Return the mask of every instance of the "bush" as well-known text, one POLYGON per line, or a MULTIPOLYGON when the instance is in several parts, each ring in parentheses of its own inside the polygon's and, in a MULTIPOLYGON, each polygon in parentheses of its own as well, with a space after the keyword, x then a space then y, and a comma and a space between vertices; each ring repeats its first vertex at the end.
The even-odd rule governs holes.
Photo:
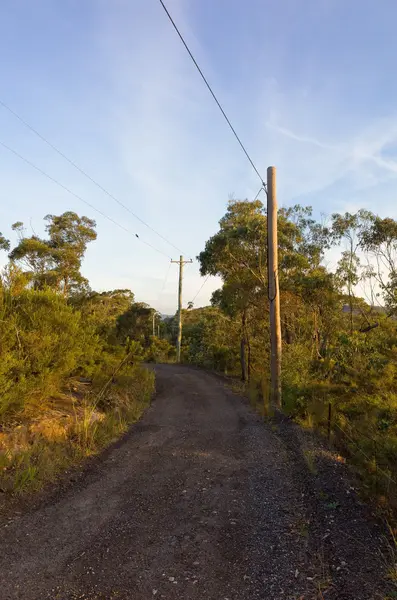
MULTIPOLYGON (((0 463, 1 489, 16 491, 32 489, 51 479, 64 467, 99 449, 126 429, 130 423, 137 419, 148 402, 154 388, 154 374, 138 367, 145 354, 153 311, 148 305, 134 303, 134 294, 129 290, 114 290, 100 293, 92 292, 80 271, 81 264, 88 242, 96 238, 94 221, 67 211, 62 216, 47 215, 47 238, 25 237, 23 225, 20 221, 12 227, 20 239, 9 255, 10 261, 0 277, 0 463)), ((166 345, 152 342, 153 357, 170 352, 166 345)), ((2 237, 0 248, 8 251, 10 243, 2 237)))
POLYGON ((0 415, 10 415, 27 408, 30 403, 36 404, 49 397, 56 391, 64 378, 74 373, 88 373, 93 369, 101 348, 101 343, 94 330, 83 321, 79 312, 73 309, 61 295, 49 290, 44 291, 22 290, 16 296, 3 287, 0 291, 0 309, 1 313, 0 330, 1 341, 0 384, 0 415))
POLYGON ((139 419, 143 411, 149 403, 154 389, 154 373, 139 366, 126 365, 118 378, 106 392, 105 396, 99 396, 100 389, 90 388, 83 394, 80 389, 78 398, 74 404, 69 396, 69 404, 62 404, 62 410, 53 408, 20 426, 0 435, 0 489, 7 492, 20 493, 38 489, 45 483, 55 479, 62 470, 87 457, 98 452, 126 431, 130 425, 139 419))
POLYGON ((175 348, 168 341, 164 339, 160 339, 156 337, 152 336, 151 338, 149 347, 147 349, 145 356, 145 360, 148 362, 160 363, 169 361, 175 357, 175 348))

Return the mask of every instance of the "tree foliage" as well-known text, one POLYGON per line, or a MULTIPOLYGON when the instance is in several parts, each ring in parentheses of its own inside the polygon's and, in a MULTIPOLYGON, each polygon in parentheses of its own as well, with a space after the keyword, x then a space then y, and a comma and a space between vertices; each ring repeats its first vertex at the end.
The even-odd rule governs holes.
POLYGON ((96 239, 95 221, 86 217, 79 217, 75 212, 66 212, 59 216, 49 215, 45 217, 48 239, 42 239, 35 234, 29 237, 25 236, 23 222, 18 222, 13 225, 13 229, 19 233, 19 243, 11 250, 10 259, 21 265, 29 276, 34 289, 54 288, 60 291, 67 297, 88 290, 88 280, 80 274, 81 262, 89 242, 96 239))
MULTIPOLYGON (((283 354, 283 397, 285 410, 297 418, 326 429, 330 405, 334 435, 342 445, 352 451, 351 441, 396 478, 394 458, 397 447, 397 330, 395 314, 397 310, 397 222, 389 217, 383 219, 368 211, 332 215, 328 224, 314 220, 311 209, 298 206, 279 210, 279 269, 283 354), (327 252, 332 248, 340 253, 340 258, 333 270, 327 266, 327 252), (369 290, 365 299, 360 297, 360 289, 369 290)), ((212 308, 196 310, 196 321, 185 326, 184 355, 187 360, 211 368, 226 370, 251 381, 252 386, 261 381, 260 390, 268 390, 269 366, 269 341, 267 279, 266 212, 260 202, 231 201, 219 225, 219 230, 207 242, 198 257, 201 273, 221 276, 222 286, 212 294, 212 308)), ((389 480, 378 485, 391 485, 389 480)))
MULTIPOLYGON (((17 233, 18 242, 10 252, 10 261, 0 277, 0 336, 1 340, 0 395, 0 419, 12 419, 13 415, 35 411, 35 407, 61 389, 70 377, 83 377, 95 380, 100 384, 127 354, 134 364, 148 355, 152 360, 159 356, 167 357, 171 349, 166 341, 161 345, 152 339, 152 316, 155 311, 147 305, 135 303, 133 291, 124 289, 99 292, 90 290, 87 279, 81 274, 81 265, 88 243, 96 239, 95 221, 72 212, 66 212, 59 216, 49 215, 45 216, 47 238, 41 238, 35 234, 26 237, 22 222, 14 223, 13 230, 17 233)), ((1 235, 0 246, 8 251, 10 243, 1 235)))

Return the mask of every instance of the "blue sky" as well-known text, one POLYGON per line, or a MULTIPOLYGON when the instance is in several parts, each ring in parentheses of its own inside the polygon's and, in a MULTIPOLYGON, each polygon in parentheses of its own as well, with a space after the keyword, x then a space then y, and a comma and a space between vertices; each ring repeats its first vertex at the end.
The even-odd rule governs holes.
MULTIPOLYGON (((198 254, 224 214, 228 197, 254 198, 260 183, 227 127, 160 6, 158 0, 35 0, 2 0, 0 23, 0 98, 132 210, 192 258, 198 254)), ((281 0, 167 0, 169 8, 263 176, 268 165, 277 165, 279 204, 311 204, 318 215, 364 207, 396 218, 397 138, 397 38, 395 34, 397 7, 395 0, 281 0)), ((11 239, 10 223, 20 220, 39 234, 45 214, 72 210, 97 219, 98 240, 89 246, 82 270, 96 290, 129 287, 141 299, 170 314, 176 309, 177 267, 127 233, 117 227, 0 147, 2 210, 0 230, 11 239)), ((176 260, 179 254, 81 175, 0 106, 0 139, 131 231, 176 260)), ((201 285, 197 262, 185 268, 185 301, 191 300, 201 285)), ((219 282, 210 279, 199 296, 196 305, 206 304, 219 282)))

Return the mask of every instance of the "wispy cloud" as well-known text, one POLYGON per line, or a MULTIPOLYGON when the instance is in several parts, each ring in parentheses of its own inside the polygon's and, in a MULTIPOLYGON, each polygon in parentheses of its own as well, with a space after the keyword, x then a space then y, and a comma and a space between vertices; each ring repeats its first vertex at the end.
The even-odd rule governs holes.
MULTIPOLYGON (((157 1, 142 0, 101 0, 87 3, 64 3, 61 11, 24 2, 3 11, 0 45, 8 58, 0 68, 10 103, 132 210, 194 258, 216 229, 230 192, 237 198, 254 197, 260 184, 224 122, 157 1)), ((230 0, 227 12, 211 0, 193 3, 182 0, 168 0, 167 4, 262 174, 271 163, 277 165, 279 202, 311 204, 317 212, 328 213, 365 206, 396 216, 395 181, 397 170, 397 117, 393 103, 397 86, 392 76, 397 43, 392 29, 397 9, 390 0, 384 10, 360 11, 360 0, 343 3, 311 1, 298 10, 294 2, 270 3, 267 19, 275 25, 263 37, 263 3, 257 0, 245 4, 230 0), (382 32, 382 45, 367 44, 374 32, 382 32)), ((88 250, 83 269, 95 288, 130 286, 142 299, 156 304, 168 264, 163 258, 98 218, 98 239, 88 250)), ((9 142, 79 194, 165 252, 175 252, 72 170, 0 113, 2 129, 9 142)), ((2 157, 3 196, 12 199, 4 208, 6 224, 18 220, 26 214, 38 221, 48 212, 61 210, 86 210, 35 175, 23 170, 10 158, 2 157)), ((185 298, 191 299, 201 284, 197 263, 186 269, 185 298)), ((159 308, 167 313, 176 310, 175 280, 168 281, 159 308)), ((200 303, 208 302, 213 282, 207 282, 200 303)))
POLYGON ((285 127, 283 127, 271 121, 267 121, 265 124, 267 128, 271 129, 289 138, 302 143, 307 144, 313 145, 322 149, 327 150, 332 150, 337 152, 341 154, 343 151, 341 147, 329 144, 312 137, 298 134, 285 127))
MULTIPOLYGON (((397 148, 397 117, 392 115, 387 119, 374 121, 370 126, 359 129, 348 137, 343 137, 343 132, 339 132, 339 139, 337 143, 329 141, 325 138, 308 134, 300 129, 285 126, 280 124, 283 114, 265 121, 265 127, 278 136, 281 147, 281 156, 285 159, 286 167, 291 169, 294 188, 298 195, 323 191, 331 188, 339 182, 345 181, 345 190, 349 194, 356 189, 370 188, 377 184, 388 181, 397 175, 397 160, 385 155, 385 151, 393 147, 397 148), (302 169, 304 179, 296 177, 297 167, 302 169), (310 172, 305 165, 311 165, 312 175, 305 175, 310 172), (351 182, 346 187, 346 177, 351 182)), ((306 94, 307 102, 311 106, 310 95, 306 94)), ((345 202, 352 204, 346 195, 345 202)), ((291 121, 291 117, 289 113, 286 120, 291 121)))

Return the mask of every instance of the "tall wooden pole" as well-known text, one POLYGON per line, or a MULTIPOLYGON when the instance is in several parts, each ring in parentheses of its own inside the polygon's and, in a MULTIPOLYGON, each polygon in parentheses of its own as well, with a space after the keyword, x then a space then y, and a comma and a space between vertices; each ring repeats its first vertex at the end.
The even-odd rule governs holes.
POLYGON ((267 170, 267 216, 268 238, 268 290, 270 322, 271 360, 270 359, 271 382, 271 403, 276 408, 281 408, 282 403, 281 392, 281 355, 282 351, 281 336, 280 307, 280 300, 278 276, 278 242, 277 219, 276 178, 276 167, 269 167, 267 170))
POLYGON ((183 256, 181 254, 179 265, 179 274, 178 297, 178 323, 177 346, 177 361, 179 364, 181 357, 182 330, 182 292, 183 272, 183 268, 184 264, 183 260, 183 256))
POLYGON ((193 260, 184 261, 182 254, 179 261, 170 261, 173 263, 179 263, 179 274, 178 297, 178 330, 176 347, 177 357, 178 364, 181 360, 181 354, 182 332, 182 295, 183 273, 183 268, 186 263, 191 263, 193 260))

